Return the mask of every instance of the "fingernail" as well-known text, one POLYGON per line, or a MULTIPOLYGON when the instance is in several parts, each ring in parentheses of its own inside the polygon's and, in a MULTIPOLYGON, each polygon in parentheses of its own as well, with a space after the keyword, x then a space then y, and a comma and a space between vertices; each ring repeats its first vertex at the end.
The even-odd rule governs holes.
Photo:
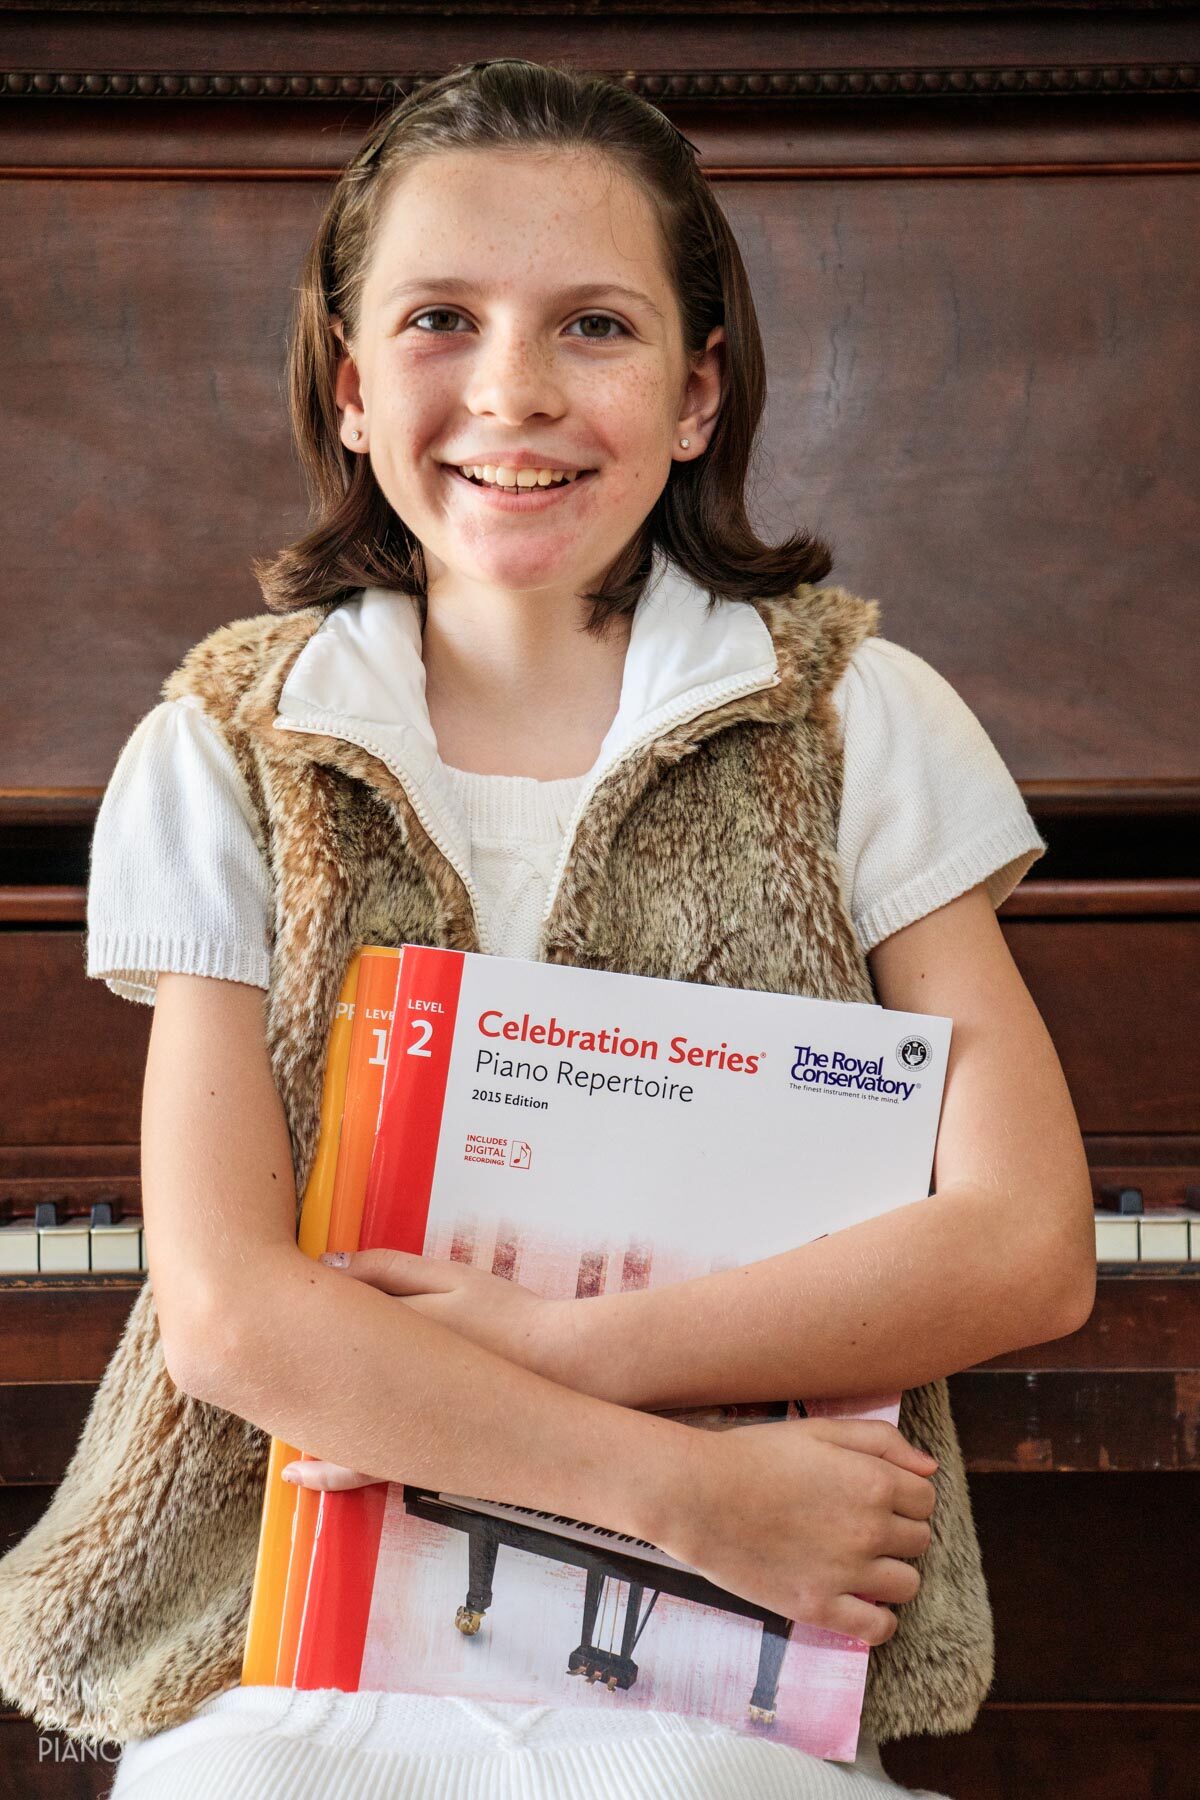
POLYGON ((292 1464, 285 1467, 281 1472, 282 1479, 290 1483, 294 1484, 298 1482, 298 1475, 296 1471, 296 1465, 292 1464))
POLYGON ((322 1263, 335 1268, 344 1268, 348 1266, 349 1256, 346 1252, 337 1251, 322 1254, 319 1259, 322 1263))

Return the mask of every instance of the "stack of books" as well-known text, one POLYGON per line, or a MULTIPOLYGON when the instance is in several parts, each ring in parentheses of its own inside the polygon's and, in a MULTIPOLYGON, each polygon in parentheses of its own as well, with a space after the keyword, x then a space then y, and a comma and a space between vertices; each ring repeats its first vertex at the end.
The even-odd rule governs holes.
MULTIPOLYGON (((928 1196, 951 1032, 949 1018, 409 945, 360 948, 349 967, 328 1046, 318 1147, 300 1212, 299 1245, 306 1254, 384 1247, 462 1261, 560 1300, 669 1284, 762 1259, 928 1196)), ((701 1715, 823 1757, 854 1759, 869 1649, 858 1641, 785 1619, 719 1588, 653 1544, 545 1513, 395 1481, 324 1493, 290 1487, 279 1473, 302 1450, 276 1441, 271 1449, 242 1683, 412 1692, 531 1703, 646 1707, 701 1715)), ((775 1403, 695 1409, 669 1415, 705 1429, 751 1426, 758 1420, 828 1416, 898 1420, 899 1394, 820 1400, 782 1394, 775 1403)))

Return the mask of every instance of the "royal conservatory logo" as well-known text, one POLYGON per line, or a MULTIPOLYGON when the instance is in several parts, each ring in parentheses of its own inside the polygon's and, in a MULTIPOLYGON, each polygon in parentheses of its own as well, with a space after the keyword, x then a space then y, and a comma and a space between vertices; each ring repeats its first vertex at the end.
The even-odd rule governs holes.
POLYGON ((929 1041, 916 1034, 908 1034, 896 1047, 894 1055, 902 1073, 895 1075, 884 1070, 884 1052, 875 1057, 857 1056, 842 1050, 822 1050, 810 1045, 796 1045, 790 1077, 793 1088, 829 1092, 838 1091, 887 1099, 893 1102, 905 1102, 921 1086, 921 1082, 905 1078, 909 1074, 927 1067, 934 1055, 929 1041))

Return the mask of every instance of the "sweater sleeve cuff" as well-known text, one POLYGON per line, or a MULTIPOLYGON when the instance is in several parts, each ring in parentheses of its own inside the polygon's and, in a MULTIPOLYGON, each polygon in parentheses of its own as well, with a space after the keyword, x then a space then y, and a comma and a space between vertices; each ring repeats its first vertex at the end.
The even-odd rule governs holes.
POLYGON ((872 907, 855 925, 864 953, 897 931, 985 881, 993 907, 997 909, 1048 847, 1027 813, 1024 817, 985 827, 933 866, 872 907))
POLYGON ((270 956, 264 946, 261 950, 215 942, 152 937, 132 934, 113 934, 88 938, 86 950, 86 977, 103 979, 110 990, 122 997, 153 1006, 158 973, 171 972, 235 981, 267 989, 269 985, 270 956))

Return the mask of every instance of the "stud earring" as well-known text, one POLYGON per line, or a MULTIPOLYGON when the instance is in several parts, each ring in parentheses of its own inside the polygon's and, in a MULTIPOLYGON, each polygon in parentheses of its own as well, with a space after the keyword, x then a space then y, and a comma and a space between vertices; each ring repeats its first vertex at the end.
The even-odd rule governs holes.
POLYGON ((687 448, 690 444, 690 439, 685 437, 679 440, 681 447, 687 448))
POLYGON ((362 435, 361 431, 356 429, 352 431, 351 436, 352 441, 358 441, 362 435))

